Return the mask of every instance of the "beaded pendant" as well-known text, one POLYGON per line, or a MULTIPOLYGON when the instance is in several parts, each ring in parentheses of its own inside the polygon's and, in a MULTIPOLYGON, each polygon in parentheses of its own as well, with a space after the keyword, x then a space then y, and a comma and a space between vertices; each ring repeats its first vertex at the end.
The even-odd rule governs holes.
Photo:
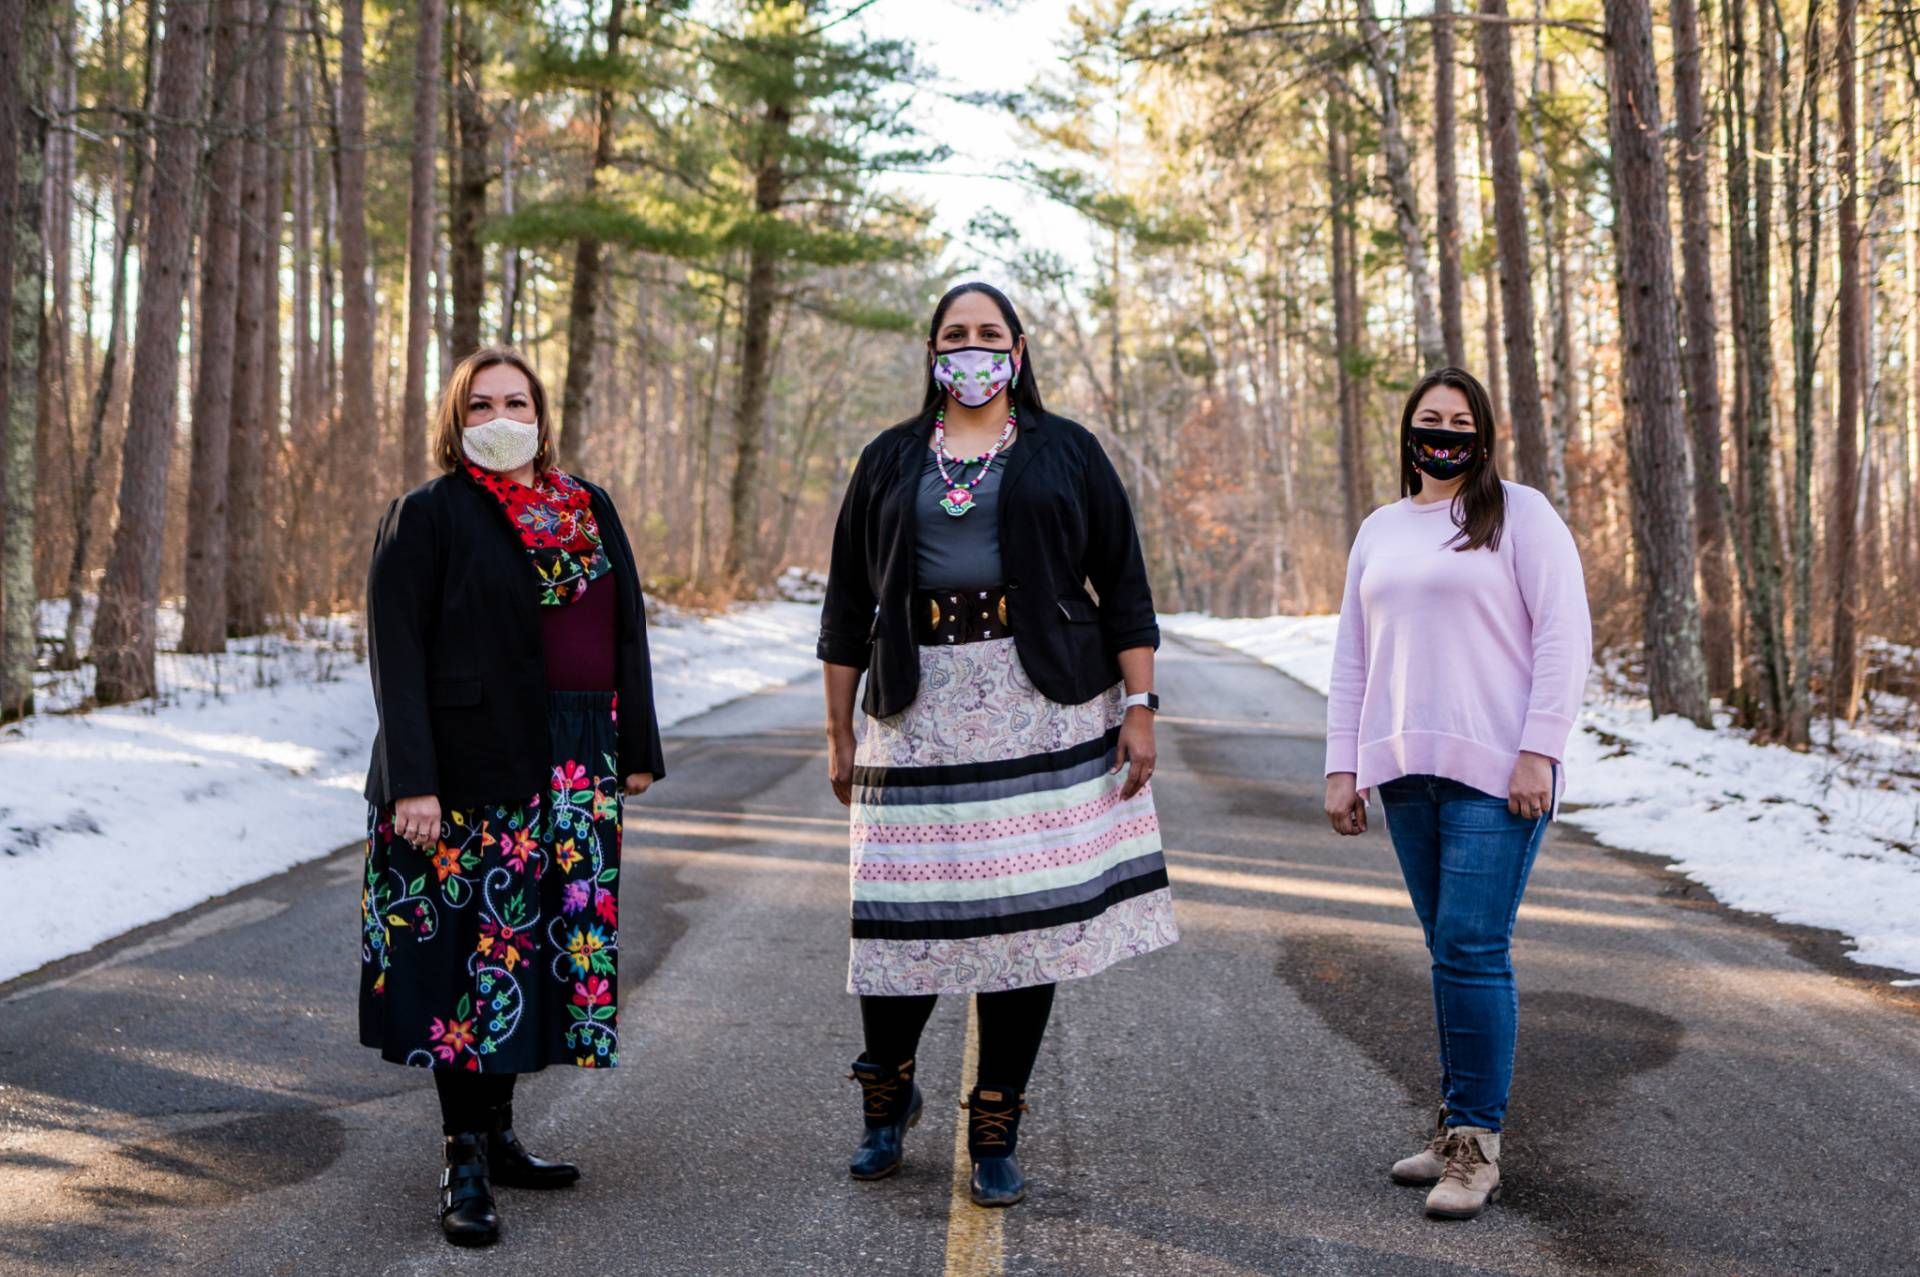
POLYGON ((973 508, 975 503, 972 490, 985 480, 995 459, 1012 438, 1017 418, 1016 411, 1010 408, 1006 423, 997 442, 979 457, 964 459, 951 456, 945 445, 945 407, 944 402, 936 413, 934 428, 934 449, 936 464, 942 478, 948 485, 948 491, 941 501, 941 507, 951 517, 961 517, 973 508), (973 464, 981 465, 981 471, 970 481, 964 479, 966 467, 973 464), (951 461, 961 469, 959 479, 947 471, 947 461, 951 461))

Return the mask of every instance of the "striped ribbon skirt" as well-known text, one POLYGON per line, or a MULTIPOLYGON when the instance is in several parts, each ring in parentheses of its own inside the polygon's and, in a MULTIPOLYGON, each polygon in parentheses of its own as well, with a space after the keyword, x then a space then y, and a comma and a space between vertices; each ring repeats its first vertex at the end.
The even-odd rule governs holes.
POLYGON ((920 648, 920 685, 916 701, 898 716, 868 720, 856 754, 851 822, 851 928, 849 990, 857 994, 900 995, 989 992, 1092 975, 1121 959, 1168 945, 1178 938, 1150 785, 1123 801, 1124 771, 1111 775, 1123 712, 1119 685, 1080 705, 1055 704, 1032 687, 1009 639, 920 648))

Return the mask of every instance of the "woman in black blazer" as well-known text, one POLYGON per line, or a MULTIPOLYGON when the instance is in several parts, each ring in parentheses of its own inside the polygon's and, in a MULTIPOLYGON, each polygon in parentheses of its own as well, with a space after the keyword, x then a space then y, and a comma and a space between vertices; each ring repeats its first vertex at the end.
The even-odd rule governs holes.
POLYGON ((511 1103, 515 1077, 555 1062, 606 1068, 618 1063, 617 969, 621 793, 640 794, 663 774, 638 573, 617 512, 604 490, 553 468, 545 387, 516 352, 484 348, 456 366, 437 412, 432 447, 444 474, 390 504, 374 541, 368 591, 370 665, 379 723, 364 794, 371 806, 364 882, 360 1038, 390 1061, 432 1069, 442 1111, 445 1154, 440 1210, 446 1238, 459 1245, 489 1245, 500 1233, 492 1185, 554 1189, 579 1179, 576 1166, 532 1157, 514 1134, 511 1103))
POLYGON ((899 1168, 903 1135, 921 1113, 913 1062, 921 1032, 939 994, 978 994, 978 1081, 967 1098, 973 1201, 984 1206, 1011 1206, 1026 1191, 1014 1154, 1023 1101, 1059 980, 1093 975, 1117 960, 1171 943, 1177 936, 1150 785, 1155 756, 1153 658, 1160 636, 1126 490, 1094 435, 1042 406, 1028 343, 1012 303, 995 288, 970 282, 939 301, 927 335, 928 372, 920 414, 878 435, 861 453, 838 517, 818 648, 826 685, 831 786, 851 811, 852 905, 849 991, 860 995, 866 1049, 851 1068, 863 1091, 866 1134, 849 1168, 857 1179, 879 1179, 899 1168), (866 671, 865 734, 856 742, 852 712, 861 671, 866 671))

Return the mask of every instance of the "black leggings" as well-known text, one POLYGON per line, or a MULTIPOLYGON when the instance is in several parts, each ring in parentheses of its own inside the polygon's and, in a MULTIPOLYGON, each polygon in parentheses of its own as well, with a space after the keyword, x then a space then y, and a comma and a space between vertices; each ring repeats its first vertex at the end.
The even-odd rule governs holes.
MULTIPOLYGON (((978 1085, 1023 1092, 1028 1084, 1048 1021, 1055 991, 1053 983, 977 995, 979 1023, 978 1085)), ((923 1029, 936 1004, 937 995, 899 996, 862 995, 860 999, 867 1061, 895 1066, 914 1058, 923 1029)))
POLYGON ((500 1116, 499 1124, 503 1127, 511 1125, 511 1101, 517 1075, 509 1073, 476 1073, 454 1068, 438 1068, 432 1070, 443 1119, 443 1133, 449 1136, 464 1133, 488 1131, 494 1124, 496 1110, 500 1116))

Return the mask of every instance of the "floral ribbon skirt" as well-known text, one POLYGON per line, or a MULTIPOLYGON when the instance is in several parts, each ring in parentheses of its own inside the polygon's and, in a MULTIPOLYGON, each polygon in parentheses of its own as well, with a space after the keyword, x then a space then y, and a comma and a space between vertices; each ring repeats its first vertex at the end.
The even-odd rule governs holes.
POLYGON ((605 1068, 618 1064, 617 996, 618 889, 621 830, 615 695, 610 692, 556 692, 549 695, 549 722, 554 760, 547 792, 504 804, 467 806, 444 811, 439 841, 431 848, 417 848, 394 835, 390 809, 370 809, 362 900, 360 1041, 398 1064, 504 1073, 532 1072, 554 1062, 605 1068))

